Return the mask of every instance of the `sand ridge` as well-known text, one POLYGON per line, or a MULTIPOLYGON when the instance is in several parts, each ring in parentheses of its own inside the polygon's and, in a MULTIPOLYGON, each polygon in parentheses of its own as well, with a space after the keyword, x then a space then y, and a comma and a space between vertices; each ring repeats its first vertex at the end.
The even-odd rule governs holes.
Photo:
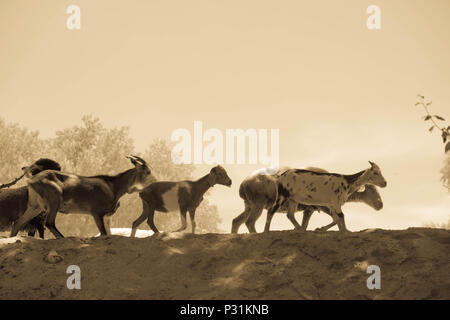
POLYGON ((159 234, 144 238, 132 238, 116 235, 94 238, 69 238, 44 240, 28 237, 0 238, 0 299, 450 299, 450 230, 422 228, 411 228, 406 230, 384 230, 378 229, 342 234, 338 232, 318 232, 276 231, 263 234, 201 234, 177 233, 159 234), (381 269, 381 290, 369 290, 365 284, 369 276, 366 272, 368 265, 378 265, 381 269), (78 265, 81 270, 81 290, 69 290, 66 286, 68 265, 78 265), (46 262, 45 258, 53 249, 63 260, 53 263, 46 262))

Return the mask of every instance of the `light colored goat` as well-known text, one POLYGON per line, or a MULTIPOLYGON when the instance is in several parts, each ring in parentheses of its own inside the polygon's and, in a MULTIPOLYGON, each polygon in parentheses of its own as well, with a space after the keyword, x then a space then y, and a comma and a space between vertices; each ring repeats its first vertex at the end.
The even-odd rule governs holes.
POLYGON ((270 223, 274 213, 281 207, 286 204, 287 206, 287 216, 292 221, 299 204, 324 207, 328 209, 334 221, 338 226, 341 232, 347 231, 345 226, 344 215, 341 208, 343 204, 347 201, 351 194, 363 186, 368 185, 374 185, 385 188, 387 183, 383 176, 379 167, 374 163, 369 161, 371 167, 367 169, 351 175, 346 175, 334 173, 314 172, 316 171, 297 169, 290 169, 281 174, 277 181, 278 187, 278 193, 276 203, 268 212, 265 228, 265 232, 269 231, 270 223))
MULTIPOLYGON (((240 197, 244 200, 245 208, 243 212, 232 221, 232 233, 237 233, 240 226, 245 222, 249 232, 254 233, 256 232, 255 224, 262 213, 263 209, 269 209, 273 206, 277 196, 277 178, 285 171, 289 168, 285 168, 276 172, 267 174, 266 170, 259 170, 248 177, 241 183, 239 191, 240 197)), ((368 184, 362 192, 357 191, 350 195, 347 202, 363 202, 378 211, 384 206, 379 193, 374 186, 368 184)), ((311 216, 314 211, 322 211, 331 216, 329 211, 326 207, 306 206, 299 203, 297 211, 303 211, 303 218, 301 228, 294 217, 292 222, 296 229, 306 230, 311 216)), ((326 231, 337 223, 333 222, 332 223, 316 230, 326 231)), ((328 172, 320 168, 309 167, 305 169, 317 172, 328 172)), ((287 207, 285 204, 276 211, 282 213, 287 213, 287 207)))
MULTIPOLYGON (((368 205, 377 211, 382 209, 383 205, 380 194, 379 193, 374 185, 365 185, 364 191, 357 191, 350 195, 346 202, 355 202, 364 203, 368 205)), ((314 211, 321 211, 333 217, 327 207, 319 206, 306 206, 299 203, 298 210, 303 210, 304 214, 301 229, 306 230, 308 224, 311 216, 314 211)), ((316 231, 325 231, 337 224, 334 220, 333 222, 325 226, 316 229, 316 231)), ((287 212, 287 207, 285 203, 279 211, 282 212, 287 212)), ((345 223, 344 216, 343 218, 345 223)))
POLYGON ((184 230, 187 228, 186 215, 187 211, 189 211, 192 228, 192 233, 195 233, 196 224, 195 221, 195 211, 203 199, 205 192, 216 184, 220 184, 230 187, 232 183, 224 168, 220 166, 216 166, 210 170, 208 174, 196 181, 191 181, 187 180, 178 182, 162 181, 154 182, 146 188, 139 194, 143 204, 143 213, 133 222, 132 227, 131 237, 135 236, 136 230, 141 223, 146 219, 149 226, 153 232, 157 233, 159 232, 154 223, 154 215, 155 211, 165 212, 180 211, 181 226, 176 232, 184 230))

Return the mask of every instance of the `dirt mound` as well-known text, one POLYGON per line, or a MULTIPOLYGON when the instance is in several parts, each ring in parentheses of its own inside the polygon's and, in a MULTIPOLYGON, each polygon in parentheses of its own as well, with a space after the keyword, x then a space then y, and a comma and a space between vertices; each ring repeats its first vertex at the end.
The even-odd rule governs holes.
POLYGON ((98 238, 69 238, 54 240, 42 240, 28 237, 0 238, 0 299, 450 299, 450 231, 438 229, 413 228, 406 230, 369 230, 347 234, 285 231, 262 234, 212 234, 194 235, 181 233, 161 234, 139 239, 120 236, 110 236, 98 238), (67 290, 66 281, 69 276, 66 272, 68 265, 78 265, 81 271, 81 290, 67 290), (368 265, 378 265, 381 270, 381 289, 369 290, 365 282, 369 276, 366 272, 368 265))

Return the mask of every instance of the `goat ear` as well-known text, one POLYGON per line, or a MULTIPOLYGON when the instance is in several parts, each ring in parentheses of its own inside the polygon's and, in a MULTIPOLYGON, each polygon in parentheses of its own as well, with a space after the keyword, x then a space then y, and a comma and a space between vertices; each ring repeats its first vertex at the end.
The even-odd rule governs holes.
POLYGON ((373 166, 374 168, 375 163, 371 161, 368 161, 372 168, 373 166))
POLYGON ((211 187, 212 186, 216 183, 216 176, 213 174, 209 174, 208 179, 208 181, 211 187))

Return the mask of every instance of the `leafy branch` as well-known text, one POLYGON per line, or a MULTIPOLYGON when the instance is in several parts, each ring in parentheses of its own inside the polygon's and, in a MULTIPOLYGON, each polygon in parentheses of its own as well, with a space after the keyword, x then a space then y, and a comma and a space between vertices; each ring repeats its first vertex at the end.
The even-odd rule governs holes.
POLYGON ((445 153, 450 151, 450 137, 450 125, 446 127, 444 126, 446 125, 440 126, 437 121, 445 121, 444 117, 434 114, 434 115, 430 113, 429 108, 433 102, 431 101, 426 102, 425 97, 419 94, 418 96, 418 100, 414 106, 422 106, 427 114, 421 118, 425 121, 430 121, 433 125, 429 128, 429 132, 432 132, 434 128, 441 131, 441 135, 443 142, 445 144, 445 153))

